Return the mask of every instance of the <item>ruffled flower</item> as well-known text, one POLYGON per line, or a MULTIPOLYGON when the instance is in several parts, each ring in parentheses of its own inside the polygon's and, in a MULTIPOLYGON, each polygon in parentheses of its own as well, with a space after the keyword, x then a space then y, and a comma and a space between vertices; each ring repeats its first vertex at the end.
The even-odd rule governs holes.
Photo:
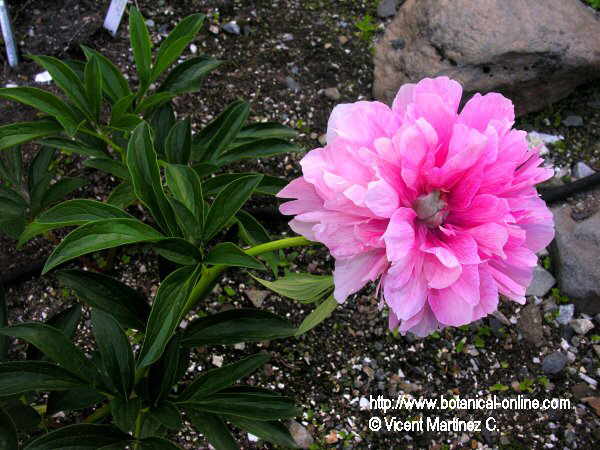
POLYGON ((553 216, 537 193, 534 185, 552 177, 552 169, 542 168, 538 152, 529 148, 524 131, 513 129, 514 109, 512 102, 499 94, 474 95, 458 112, 462 91, 461 85, 445 76, 401 86, 391 108, 382 103, 362 101, 335 106, 329 120, 326 146, 309 151, 300 162, 303 176, 292 181, 277 196, 294 200, 281 204, 281 213, 295 216, 289 225, 296 233, 326 245, 336 262, 334 271, 335 297, 340 304, 370 281, 380 280, 380 292, 389 309, 389 328, 424 336, 439 328, 464 325, 481 318, 497 309, 500 294, 522 304, 537 261, 536 253, 548 245, 554 236, 553 216))

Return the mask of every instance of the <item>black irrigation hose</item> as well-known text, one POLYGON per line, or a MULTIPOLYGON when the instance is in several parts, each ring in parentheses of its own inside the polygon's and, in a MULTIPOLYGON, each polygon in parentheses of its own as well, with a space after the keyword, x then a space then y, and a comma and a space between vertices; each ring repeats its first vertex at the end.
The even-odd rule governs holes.
MULTIPOLYGON (((600 185, 600 172, 561 186, 540 189, 539 192, 543 200, 548 203, 553 203, 565 199, 574 194, 588 190, 596 186, 600 185)), ((40 262, 34 262, 6 273, 0 274, 0 285, 5 285, 18 284, 35 277, 39 276, 46 260, 40 262)), ((275 208, 263 207, 248 210, 261 222, 284 224, 289 221, 290 217, 281 215, 275 208)), ((161 279, 163 279, 177 266, 159 256, 159 270, 161 279)))
POLYGON ((539 189, 540 196, 545 202, 550 203, 565 199, 573 194, 588 190, 600 184, 600 172, 561 186, 539 189))

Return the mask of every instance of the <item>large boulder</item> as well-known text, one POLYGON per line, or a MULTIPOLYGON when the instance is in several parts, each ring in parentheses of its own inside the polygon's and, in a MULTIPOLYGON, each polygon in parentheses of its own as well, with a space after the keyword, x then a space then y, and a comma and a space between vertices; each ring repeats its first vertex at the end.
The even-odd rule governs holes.
POLYGON ((597 313, 600 306, 600 211, 580 222, 575 222, 571 216, 571 208, 568 204, 553 209, 556 231, 555 239, 551 248, 553 255, 553 260, 557 269, 557 276, 561 292, 571 298, 578 300, 578 309, 594 314, 597 313))
POLYGON ((501 92, 514 101, 518 114, 535 111, 568 95, 575 87, 600 75, 600 18, 594 10, 577 0, 407 0, 387 28, 383 38, 376 46, 373 96, 389 104, 402 84, 433 76, 446 75, 461 82, 467 94, 492 91, 501 92))

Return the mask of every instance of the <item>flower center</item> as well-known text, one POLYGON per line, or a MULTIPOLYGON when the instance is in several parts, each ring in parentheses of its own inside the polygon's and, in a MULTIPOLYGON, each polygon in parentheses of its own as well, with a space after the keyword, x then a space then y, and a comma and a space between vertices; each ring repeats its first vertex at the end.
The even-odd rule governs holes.
POLYGON ((436 228, 443 224, 444 221, 448 214, 447 203, 442 198, 439 190, 434 190, 428 194, 419 196, 413 203, 413 208, 417 215, 418 219, 428 227, 431 228, 436 228))

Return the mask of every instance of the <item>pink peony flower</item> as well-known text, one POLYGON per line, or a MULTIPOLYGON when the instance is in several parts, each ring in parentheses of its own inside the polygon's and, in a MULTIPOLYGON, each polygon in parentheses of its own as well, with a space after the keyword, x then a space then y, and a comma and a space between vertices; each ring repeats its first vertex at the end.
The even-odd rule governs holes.
POLYGON ((462 90, 460 84, 444 76, 401 86, 391 108, 382 103, 362 101, 335 106, 329 120, 326 147, 312 150, 301 161, 303 176, 291 182, 277 196, 296 200, 283 203, 280 209, 283 214, 296 216, 289 224, 295 232, 326 245, 335 259, 334 296, 340 303, 367 283, 380 278, 379 288, 389 309, 389 328, 424 336, 443 326, 460 326, 481 318, 497 309, 500 294, 522 304, 537 261, 536 253, 548 245, 554 235, 552 214, 538 196, 534 185, 553 176, 552 170, 540 167, 542 161, 537 151, 528 149, 525 132, 513 129, 514 111, 512 102, 499 94, 474 95, 458 113, 462 90))

